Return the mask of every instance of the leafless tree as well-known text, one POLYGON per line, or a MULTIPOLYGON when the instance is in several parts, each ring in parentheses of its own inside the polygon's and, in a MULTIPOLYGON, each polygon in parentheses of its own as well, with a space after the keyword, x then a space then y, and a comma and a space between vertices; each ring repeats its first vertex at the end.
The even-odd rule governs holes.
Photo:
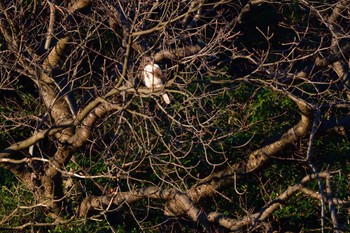
MULTIPOLYGON (((320 221, 319 228, 323 231, 329 227, 336 232, 344 231, 347 220, 337 218, 340 211, 349 210, 349 202, 346 198, 333 195, 336 184, 331 176, 349 176, 348 171, 337 169, 318 158, 317 141, 332 136, 348 142, 350 95, 349 89, 350 43, 349 32, 350 2, 346 0, 334 1, 273 1, 261 0, 239 1, 219 0, 165 1, 147 0, 93 1, 89 0, 63 1, 36 0, 28 1, 1 0, 0 5, 0 91, 1 137, 0 166, 17 176, 16 192, 7 190, 14 199, 15 207, 6 211, 9 215, 0 217, 0 229, 11 230, 40 230, 64 224, 82 224, 86 219, 108 223, 111 231, 116 231, 116 226, 127 227, 130 219, 143 231, 175 231, 176 222, 185 217, 190 228, 208 231, 224 231, 267 232, 278 231, 274 224, 274 214, 296 196, 308 197, 311 203, 316 203, 320 221), (279 177, 268 177, 262 172, 280 163, 296 166, 303 175, 296 181, 290 180, 285 187, 278 184, 279 177), (149 60, 159 65, 166 80, 165 85, 147 89, 142 82, 142 71, 149 60), (262 121, 252 121, 258 109, 269 109, 268 103, 260 99, 260 107, 255 106, 261 90, 265 90, 276 100, 284 100, 285 108, 276 109, 262 121), (252 197, 251 186, 262 191, 258 197, 252 197), (167 105, 162 98, 166 93, 170 100, 167 105), (256 128, 269 129, 262 134, 256 128), (231 209, 228 214, 220 211, 231 209), (253 202, 247 199, 262 199, 253 202)), ((281 169, 280 173, 283 180, 285 170, 281 169)))

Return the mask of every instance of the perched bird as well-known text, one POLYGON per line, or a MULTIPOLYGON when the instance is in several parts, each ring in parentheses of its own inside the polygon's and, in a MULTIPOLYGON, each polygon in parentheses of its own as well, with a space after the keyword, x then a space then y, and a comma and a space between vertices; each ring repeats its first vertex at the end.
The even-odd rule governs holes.
MULTIPOLYGON (((158 64, 156 64, 152 61, 144 67, 142 74, 144 83, 147 88, 158 88, 164 86, 165 80, 163 73, 161 69, 158 64)), ((168 94, 164 93, 162 96, 163 100, 168 104, 170 104, 170 100, 168 94)))

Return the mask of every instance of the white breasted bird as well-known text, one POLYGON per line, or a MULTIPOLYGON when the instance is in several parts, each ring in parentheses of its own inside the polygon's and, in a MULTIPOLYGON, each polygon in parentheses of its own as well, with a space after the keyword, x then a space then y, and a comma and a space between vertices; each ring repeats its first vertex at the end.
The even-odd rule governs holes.
MULTIPOLYGON (((142 74, 144 83, 147 88, 158 88, 164 86, 165 82, 165 79, 162 71, 158 64, 157 64, 152 61, 150 63, 146 64, 143 70, 142 74)), ((164 93, 162 96, 163 100, 168 104, 170 104, 170 100, 168 94, 164 93)))

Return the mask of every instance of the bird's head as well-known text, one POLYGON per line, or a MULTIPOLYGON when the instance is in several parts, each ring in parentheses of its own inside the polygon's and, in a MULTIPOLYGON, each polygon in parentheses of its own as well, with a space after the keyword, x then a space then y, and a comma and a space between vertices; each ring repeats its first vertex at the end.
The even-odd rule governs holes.
POLYGON ((150 56, 146 56, 144 59, 144 63, 145 65, 152 64, 150 65, 154 64, 154 58, 150 56))

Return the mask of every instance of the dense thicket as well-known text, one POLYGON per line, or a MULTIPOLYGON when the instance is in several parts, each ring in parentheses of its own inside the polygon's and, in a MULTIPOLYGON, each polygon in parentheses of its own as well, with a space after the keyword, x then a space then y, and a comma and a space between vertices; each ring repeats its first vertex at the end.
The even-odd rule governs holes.
POLYGON ((0 5, 0 228, 6 232, 140 232, 184 232, 188 231, 209 232, 349 232, 349 165, 350 93, 349 85, 350 53, 350 2, 346 0, 334 1, 276 1, 254 0, 246 1, 208 0, 164 1, 144 0, 140 1, 40 0, 19 1, 1 0, 0 5), (144 66, 158 64, 166 81, 165 85, 148 88, 143 84, 144 66), (162 97, 166 93, 170 98, 170 104, 166 104, 162 97))

